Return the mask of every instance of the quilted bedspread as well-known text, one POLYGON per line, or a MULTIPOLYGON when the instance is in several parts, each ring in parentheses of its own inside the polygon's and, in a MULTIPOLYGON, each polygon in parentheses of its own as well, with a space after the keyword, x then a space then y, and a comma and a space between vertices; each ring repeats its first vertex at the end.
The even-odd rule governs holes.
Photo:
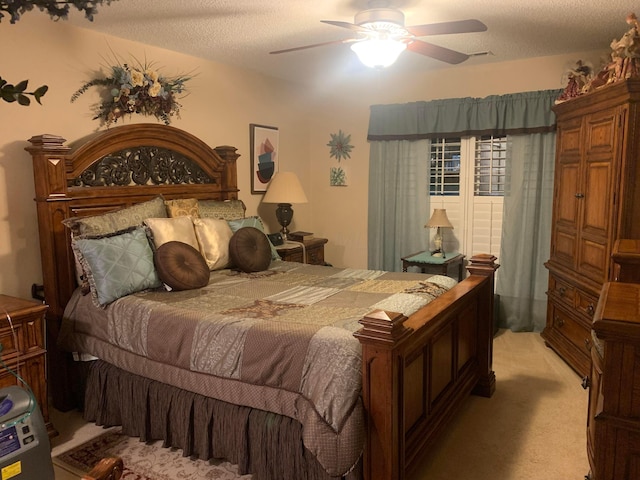
MULTIPOLYGON (((455 280, 442 276, 338 268, 277 261, 267 271, 250 274, 229 270, 212 272, 208 287, 180 292, 148 291, 122 297, 103 309, 94 308, 89 297, 77 293, 67 307, 63 331, 67 334, 62 346, 68 349, 104 358, 107 346, 153 363, 171 366, 176 371, 194 372, 277 392, 270 407, 266 394, 258 408, 269 409, 295 417, 304 417, 301 406, 304 402, 333 432, 340 432, 358 402, 361 388, 361 350, 359 342, 352 334, 362 326, 357 321, 376 308, 410 315, 455 284, 455 280), (289 409, 282 406, 290 396, 295 399, 289 409)), ((111 361, 118 356, 109 353, 111 361)))

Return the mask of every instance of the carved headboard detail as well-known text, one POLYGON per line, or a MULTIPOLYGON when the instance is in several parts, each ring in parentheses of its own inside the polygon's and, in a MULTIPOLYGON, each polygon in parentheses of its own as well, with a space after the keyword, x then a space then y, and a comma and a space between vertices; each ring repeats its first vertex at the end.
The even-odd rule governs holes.
POLYGON ((140 146, 136 148, 129 148, 107 155, 87 169, 74 179, 69 180, 69 187, 78 186, 125 186, 134 184, 138 185, 189 184, 220 184, 220 178, 207 175, 199 165, 182 154, 165 148, 145 146, 140 146))

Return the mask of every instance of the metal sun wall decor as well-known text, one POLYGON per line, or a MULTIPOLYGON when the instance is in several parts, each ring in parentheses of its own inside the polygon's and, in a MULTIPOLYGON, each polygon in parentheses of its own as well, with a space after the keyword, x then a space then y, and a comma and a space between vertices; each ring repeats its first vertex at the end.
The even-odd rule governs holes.
POLYGON ((330 186, 347 186, 347 172, 345 166, 340 162, 344 159, 350 158, 351 151, 354 147, 350 143, 351 137, 340 130, 337 134, 330 134, 331 139, 327 144, 330 148, 330 158, 335 158, 339 164, 330 167, 330 186))

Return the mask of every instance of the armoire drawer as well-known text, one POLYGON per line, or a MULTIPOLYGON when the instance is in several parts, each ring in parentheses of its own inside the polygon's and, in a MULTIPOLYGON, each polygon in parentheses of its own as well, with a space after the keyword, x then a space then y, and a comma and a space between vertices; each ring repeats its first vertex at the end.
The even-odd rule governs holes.
POLYGON ((579 289, 576 289, 575 307, 577 311, 586 316, 591 323, 593 321, 593 317, 598 301, 598 297, 594 296, 579 289))
POLYGON ((584 322, 574 317, 563 309, 552 303, 551 309, 553 325, 553 329, 563 337, 584 356, 590 355, 592 343, 590 328, 585 325, 584 322))
POLYGON ((575 308, 576 292, 576 287, 561 279, 553 274, 550 274, 549 279, 549 295, 553 297, 557 301, 563 304, 568 308, 575 308))

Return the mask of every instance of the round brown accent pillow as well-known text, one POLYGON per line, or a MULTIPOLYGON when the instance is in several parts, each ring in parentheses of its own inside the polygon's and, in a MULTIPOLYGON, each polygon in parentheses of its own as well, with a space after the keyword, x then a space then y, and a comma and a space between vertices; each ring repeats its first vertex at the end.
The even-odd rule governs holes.
POLYGON ((256 272, 266 270, 269 266, 271 262, 271 246, 265 234, 257 228, 251 227, 242 227, 236 231, 230 239, 229 248, 229 252, 233 265, 245 272, 256 272))
POLYGON ((174 290, 186 290, 204 287, 207 285, 210 277, 210 272, 205 260, 201 253, 193 247, 183 242, 175 241, 169 241, 158 247, 154 254, 154 262, 159 278, 163 282, 174 290))

